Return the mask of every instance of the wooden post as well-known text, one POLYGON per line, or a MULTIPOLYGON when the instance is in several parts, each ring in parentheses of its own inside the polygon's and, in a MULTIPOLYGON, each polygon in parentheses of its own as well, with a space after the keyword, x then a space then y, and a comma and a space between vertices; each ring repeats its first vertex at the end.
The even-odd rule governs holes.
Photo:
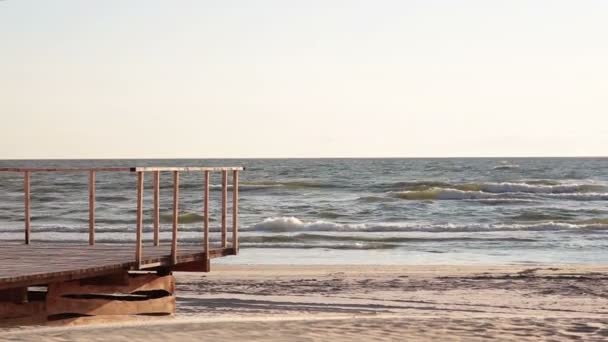
POLYGON ((160 171, 154 171, 154 246, 159 246, 159 241, 160 219, 160 171))
POLYGON ((89 177, 89 245, 95 245, 95 192, 96 172, 91 169, 89 177))
POLYGON ((238 247, 239 249, 238 242, 238 187, 239 189, 238 182, 238 175, 239 177, 238 171, 234 170, 233 173, 233 231, 233 239, 232 243, 235 255, 238 254, 238 247))
POLYGON ((30 237, 31 225, 30 218, 31 220, 30 207, 31 209, 30 200, 30 185, 31 171, 24 171, 24 203, 25 215, 24 219, 25 225, 25 244, 30 244, 30 237))
POLYGON ((204 179, 204 239, 203 243, 204 247, 205 263, 205 269, 208 270, 210 250, 209 252, 210 245, 209 242, 209 195, 210 175, 210 171, 205 171, 204 174, 205 178, 204 179))
POLYGON ((178 221, 179 209, 178 211, 179 199, 179 172, 174 170, 173 175, 173 186, 174 184, 173 193, 173 219, 172 238, 171 253, 171 257, 173 264, 177 264, 177 257, 178 221))
POLYGON ((144 177, 144 173, 140 171, 141 172, 137 172, 138 179, 137 184, 137 219, 136 254, 135 258, 138 268, 141 263, 142 255, 142 241, 143 219, 143 201, 144 183, 143 185, 144 177))
POLYGON ((226 170, 222 170, 222 201, 221 224, 221 247, 226 249, 227 245, 227 180, 228 178, 226 170))

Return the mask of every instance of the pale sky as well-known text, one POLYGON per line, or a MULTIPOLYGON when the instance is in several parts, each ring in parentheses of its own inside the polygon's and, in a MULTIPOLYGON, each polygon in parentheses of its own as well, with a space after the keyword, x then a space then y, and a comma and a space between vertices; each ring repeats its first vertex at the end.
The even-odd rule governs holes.
POLYGON ((551 156, 608 155, 608 1, 510 0, 333 1, 329 0, 276 1, 74 0, 0 0, 0 159, 23 158, 383 157, 488 156, 551 156))

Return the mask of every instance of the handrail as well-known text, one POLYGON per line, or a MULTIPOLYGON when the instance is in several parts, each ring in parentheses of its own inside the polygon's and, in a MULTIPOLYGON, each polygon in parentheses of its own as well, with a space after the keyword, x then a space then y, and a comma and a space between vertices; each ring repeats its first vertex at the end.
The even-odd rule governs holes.
POLYGON ((161 171, 178 171, 182 172, 205 171, 215 172, 222 171, 242 171, 246 169, 243 167, 91 167, 77 167, 59 168, 37 167, 6 167, 0 168, 0 172, 28 172, 26 171, 34 172, 87 172, 91 171, 110 172, 138 172, 161 171))
POLYGON ((154 246, 159 246, 160 214, 160 172, 171 172, 173 176, 173 220, 171 250, 171 259, 173 263, 177 263, 178 252, 179 198, 179 180, 180 172, 202 172, 204 176, 203 241, 205 260, 209 262, 210 251, 209 216, 209 209, 210 173, 215 172, 221 172, 222 176, 221 235, 221 248, 227 248, 227 206, 228 184, 228 171, 232 171, 232 244, 233 254, 238 254, 238 194, 239 172, 246 169, 242 167, 147 167, 98 167, 88 168, 76 167, 60 168, 38 167, 18 167, 0 168, 0 172, 9 172, 24 173, 24 200, 25 244, 30 244, 31 234, 31 174, 35 172, 89 172, 89 245, 95 245, 95 185, 97 172, 128 172, 137 173, 137 216, 135 260, 139 268, 141 264, 143 246, 142 242, 143 228, 143 210, 144 176, 146 172, 152 172, 154 176, 153 184, 154 190, 154 246))

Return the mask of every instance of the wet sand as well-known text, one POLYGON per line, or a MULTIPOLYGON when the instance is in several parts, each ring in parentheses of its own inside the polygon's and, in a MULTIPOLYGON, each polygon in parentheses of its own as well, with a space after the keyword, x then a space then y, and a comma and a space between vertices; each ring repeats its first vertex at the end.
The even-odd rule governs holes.
POLYGON ((199 341, 225 339, 240 341, 294 341, 351 340, 514 340, 607 340, 608 334, 608 267, 600 266, 546 265, 510 266, 252 266, 216 266, 209 274, 177 273, 177 314, 173 317, 116 317, 102 324, 96 319, 83 319, 67 322, 68 326, 25 327, 0 330, 0 341, 199 341))

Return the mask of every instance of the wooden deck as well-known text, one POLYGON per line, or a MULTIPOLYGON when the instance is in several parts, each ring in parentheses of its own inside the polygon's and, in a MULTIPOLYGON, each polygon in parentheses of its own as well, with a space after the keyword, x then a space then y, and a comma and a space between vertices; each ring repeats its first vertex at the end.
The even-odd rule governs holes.
POLYGON ((209 272, 211 258, 238 254, 238 183, 240 167, 139 167, 117 168, 0 168, 0 172, 15 172, 23 174, 24 224, 24 242, 0 241, 0 319, 53 319, 67 315, 171 314, 175 312, 175 278, 170 274, 174 271, 209 272), (88 172, 89 222, 88 243, 50 242, 40 243, 32 236, 31 207, 31 183, 32 174, 42 172, 88 172), (128 172, 136 175, 137 202, 134 243, 114 244, 97 244, 95 234, 96 208, 96 176, 97 172, 128 172), (200 173, 203 179, 201 194, 203 198, 201 233, 201 243, 197 245, 178 244, 180 172, 200 173), (173 180, 172 210, 173 218, 170 243, 160 244, 160 181, 161 173, 171 173, 173 180), (221 240, 210 242, 210 181, 212 172, 221 172, 221 240), (153 175, 154 206, 153 242, 147 246, 143 244, 144 199, 144 176, 147 172, 153 175), (228 172, 232 172, 232 240, 228 243, 228 172))
MULTIPOLYGON (((136 263, 132 245, 108 245, 98 244, 91 246, 80 243, 39 243, 27 245, 16 243, 2 242, 0 246, 0 289, 12 288, 26 286, 45 285, 53 282, 64 281, 114 274, 121 271, 138 270, 151 270, 164 267, 179 270, 180 266, 190 266, 199 262, 201 266, 206 264, 204 251, 201 246, 180 246, 176 265, 171 261, 171 245, 152 246, 147 244, 144 248, 140 267, 136 263)), ((235 251, 231 248, 212 248, 209 252, 210 258, 233 255, 235 251)))

